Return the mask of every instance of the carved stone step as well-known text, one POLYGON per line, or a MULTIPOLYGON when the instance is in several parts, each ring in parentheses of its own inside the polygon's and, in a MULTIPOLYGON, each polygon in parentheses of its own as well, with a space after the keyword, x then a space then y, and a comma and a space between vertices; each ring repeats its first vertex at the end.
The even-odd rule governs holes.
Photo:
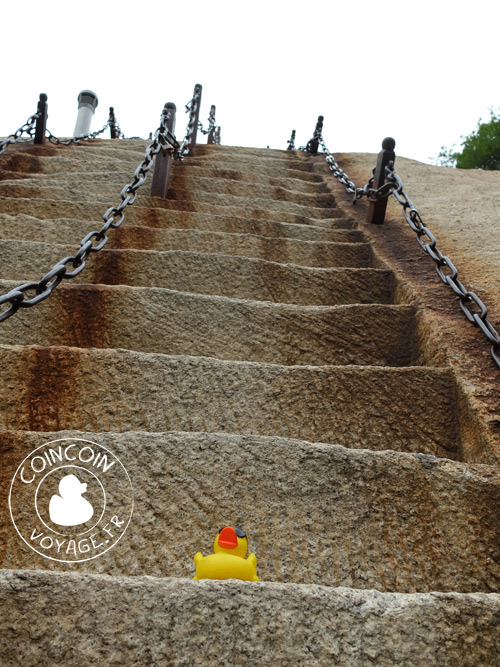
MULTIPOLYGON (((335 207, 335 201, 332 195, 325 191, 327 186, 314 183, 306 183, 307 188, 293 189, 297 179, 283 179, 283 185, 271 185, 267 183, 253 182, 198 175, 192 175, 190 166, 182 166, 172 171, 172 176, 169 182, 168 199, 192 199, 203 201, 219 200, 221 195, 226 195, 253 199, 257 198, 293 202, 304 206, 321 207, 335 207)), ((118 195, 125 184, 131 180, 131 174, 113 170, 109 172, 91 172, 55 174, 23 174, 22 181, 15 177, 17 184, 28 187, 51 188, 62 188, 99 191, 99 196, 104 195, 111 197, 118 195)), ((146 183, 139 192, 143 194, 149 194, 151 183, 146 183)))
MULTIPOLYGON (((338 209, 306 209, 297 206, 294 210, 271 210, 266 207, 266 200, 257 200, 251 205, 245 200, 247 207, 229 206, 190 202, 171 202, 146 196, 139 196, 136 203, 127 208, 125 212, 127 220, 153 227, 181 227, 180 221, 189 221, 189 226, 196 226, 197 220, 207 220, 206 225, 217 225, 217 220, 211 221, 213 215, 221 221, 230 220, 242 225, 248 219, 252 225, 258 220, 272 228, 274 223, 287 223, 320 226, 328 228, 354 228, 354 223, 345 217, 344 213, 338 209), (325 212, 329 213, 328 217, 323 217, 325 212)), ((21 187, 10 186, 0 197, 0 211, 11 215, 24 214, 34 215, 41 218, 72 218, 100 220, 107 209, 120 202, 120 197, 106 197, 102 201, 93 196, 91 201, 80 201, 76 198, 72 199, 51 199, 35 188, 25 188, 21 196, 21 187)), ((72 194, 60 189, 55 194, 66 197, 72 194)), ((249 231, 241 228, 242 232, 249 231)))
POLYGON ((0 346, 0 375, 10 379, 4 386, 0 427, 7 429, 32 430, 76 429, 119 432, 144 429, 153 432, 172 430, 245 433, 260 435, 272 435, 341 444, 354 448, 387 449, 431 453, 452 458, 459 456, 460 445, 453 378, 450 371, 436 368, 393 368, 350 366, 285 366, 247 362, 224 361, 201 357, 161 355, 127 351, 30 346, 0 346))
MULTIPOLYGON (((245 235, 207 235, 203 237, 188 232, 172 234, 168 250, 182 250, 190 252, 203 252, 261 259, 282 264, 292 264, 319 268, 342 267, 370 267, 372 263, 372 253, 370 243, 318 243, 288 239, 278 239, 245 235)), ((0 251, 2 258, 2 277, 15 280, 36 268, 43 275, 58 261, 66 256, 74 256, 79 248, 80 239, 76 237, 73 245, 61 245, 13 240, 0 240, 0 251)), ((99 252, 104 258, 109 251, 105 248, 99 252)))
MULTIPOLYGON (((199 239, 202 245, 204 239, 221 239, 220 235, 229 233, 243 237, 294 239, 311 242, 343 242, 353 243, 366 241, 363 232, 353 229, 327 229, 320 227, 274 223, 274 227, 268 228, 260 221, 245 225, 245 233, 238 228, 234 232, 227 229, 215 230, 190 229, 191 234, 186 234, 186 229, 165 228, 161 229, 146 226, 132 225, 127 222, 109 232, 109 247, 132 248, 147 250, 167 250, 171 240, 179 237, 199 239)), ((11 216, 0 212, 0 238, 36 241, 51 243, 68 244, 80 239, 93 229, 100 229, 102 221, 66 219, 42 220, 28 215, 11 216)))
MULTIPOLYGON (((414 364, 418 358, 413 307, 392 305, 347 305, 327 307, 274 304, 215 296, 197 295, 156 288, 136 288, 121 286, 83 286, 76 284, 60 285, 44 304, 18 313, 2 324, 1 339, 3 344, 49 345, 94 348, 117 348, 174 355, 204 356, 230 360, 253 361, 287 365, 340 365, 344 364, 402 366, 414 364)), ((17 285, 0 281, 0 293, 5 293, 17 285)))
MULTIPOLYGON (((166 211, 162 209, 150 209, 134 205, 126 211, 125 220, 122 226, 112 232, 117 237, 128 234, 127 229, 141 227, 145 236, 153 230, 170 229, 189 229, 227 233, 253 234, 260 236, 324 242, 339 240, 338 234, 349 234, 349 242, 359 241, 363 237, 361 232, 353 228, 353 222, 345 218, 333 219, 329 221, 309 221, 301 223, 290 223, 248 219, 236 216, 213 215, 193 212, 177 211, 166 211)), ((102 209, 94 205, 78 205, 77 209, 71 213, 78 214, 80 218, 60 217, 53 215, 59 211, 69 213, 63 202, 48 202, 44 209, 44 203, 33 200, 0 198, 0 209, 9 209, 14 214, 0 213, 0 228, 2 238, 19 238, 27 228, 26 240, 30 240, 33 228, 43 235, 44 225, 62 228, 63 234, 65 228, 84 226, 85 233, 95 228, 99 229, 103 225, 102 209), (15 212, 24 208, 37 210, 37 216, 15 212)))
MULTIPOLYGON (((2 454, 1 492, 6 504, 11 481, 23 458, 40 445, 63 438, 84 438, 109 449, 127 469, 133 488, 134 512, 126 533, 112 549, 95 559, 80 563, 79 570, 107 574, 194 577, 194 553, 210 554, 217 531, 224 525, 238 525, 248 534, 249 550, 257 554, 260 580, 406 592, 457 591, 500 592, 497 516, 500 509, 500 471, 496 467, 460 463, 423 454, 408 454, 391 451, 373 452, 275 437, 240 436, 221 433, 85 433, 77 432, 31 433, 10 431, 0 434, 2 454)), ((2 523, 0 567, 11 568, 62 570, 63 564, 43 558, 22 541, 9 518, 2 523)), ((19 526, 34 526, 28 496, 10 499, 19 526)), ((100 478, 112 492, 113 480, 110 472, 100 478)), ((57 556, 57 545, 47 545, 47 556, 57 556)), ((34 474, 28 463, 24 478, 29 479, 34 474)), ((34 537, 32 544, 39 552, 44 550, 34 537)), ((51 471, 48 465, 35 480, 51 471)))
POLYGON ((150 577, 111 577, 73 573, 5 572, 0 575, 1 658, 4 664, 38 665, 45 663, 85 667, 90 664, 253 664, 426 665, 494 665, 498 656, 497 642, 500 599, 499 595, 438 593, 408 595, 315 586, 213 581, 161 580, 150 577))
MULTIPOLYGON (((385 304, 394 302, 394 280, 390 271, 381 269, 337 268, 328 269, 305 267, 289 264, 284 265, 257 259, 213 254, 176 251, 158 253, 129 250, 106 250, 97 254, 88 262, 78 281, 87 283, 169 288, 180 291, 218 295, 236 298, 306 305, 326 305, 379 303, 385 304)), ((32 263, 22 260, 19 266, 11 265, 8 274, 13 277, 17 276, 17 284, 25 280, 37 281, 47 272, 48 266, 44 261, 38 261, 34 255, 32 263)))
MULTIPOLYGON (((332 195, 323 195, 316 197, 302 194, 300 203, 256 196, 248 197, 197 191, 193 192, 180 190, 174 193, 166 200, 149 196, 149 190, 140 190, 136 201, 139 206, 163 208, 169 210, 185 210, 219 214, 235 209, 239 215, 273 220, 293 222, 290 216, 296 216, 323 219, 335 218, 335 209, 332 205, 332 195)), ((77 184, 66 184, 62 180, 60 186, 44 184, 23 179, 24 180, 0 181, 0 197, 40 199, 90 203, 101 202, 105 209, 120 202, 120 187, 115 193, 111 190, 107 193, 90 185, 86 188, 77 184)))

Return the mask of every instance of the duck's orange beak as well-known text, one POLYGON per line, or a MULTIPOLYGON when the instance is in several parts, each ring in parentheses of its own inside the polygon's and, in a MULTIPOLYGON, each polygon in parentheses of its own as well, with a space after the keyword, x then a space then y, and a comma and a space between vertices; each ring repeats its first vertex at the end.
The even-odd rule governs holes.
POLYGON ((237 537, 236 533, 233 527, 228 526, 228 527, 223 528, 219 535, 218 541, 218 545, 225 549, 234 549, 238 546, 237 537))

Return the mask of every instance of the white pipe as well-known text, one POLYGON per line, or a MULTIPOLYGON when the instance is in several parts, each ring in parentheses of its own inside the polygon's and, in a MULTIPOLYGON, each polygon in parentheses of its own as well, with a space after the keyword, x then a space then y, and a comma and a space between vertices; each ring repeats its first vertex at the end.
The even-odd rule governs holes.
POLYGON ((98 100, 97 96, 93 91, 87 90, 82 90, 78 96, 78 113, 73 136, 80 136, 89 133, 91 122, 96 108, 98 104, 98 100))

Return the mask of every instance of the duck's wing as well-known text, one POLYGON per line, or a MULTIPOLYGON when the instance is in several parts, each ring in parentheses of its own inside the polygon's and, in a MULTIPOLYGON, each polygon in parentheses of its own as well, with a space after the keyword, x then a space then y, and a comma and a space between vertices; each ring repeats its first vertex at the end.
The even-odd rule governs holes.
POLYGON ((254 553, 250 553, 246 560, 251 565, 256 568, 257 564, 257 559, 254 553))

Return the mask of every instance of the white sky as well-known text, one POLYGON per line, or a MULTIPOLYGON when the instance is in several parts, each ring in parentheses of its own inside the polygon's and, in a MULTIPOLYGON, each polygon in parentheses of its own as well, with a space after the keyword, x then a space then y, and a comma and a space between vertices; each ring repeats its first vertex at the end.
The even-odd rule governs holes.
POLYGON ((197 81, 203 85, 201 119, 205 125, 211 103, 216 105, 223 144, 285 149, 292 129, 297 129, 297 145, 303 145, 311 137, 318 114, 325 115, 324 138, 331 152, 377 152, 384 136, 394 136, 398 155, 425 161, 437 156, 442 145, 449 146, 475 129, 479 118, 489 119, 489 106, 500 107, 498 75, 498 5, 493 0, 469 2, 430 0, 387 2, 372 0, 313 0, 297 3, 278 0, 182 2, 82 0, 78 2, 51 0, 27 1, 3 5, 0 50, 3 74, 0 113, 0 136, 13 132, 35 111, 39 92, 47 92, 49 104, 48 128, 57 136, 71 136, 76 122, 78 92, 86 87, 96 92, 100 100, 91 129, 99 129, 107 120, 109 106, 113 106, 124 134, 146 138, 157 127, 164 102, 177 103, 177 136, 184 136, 187 117, 183 111, 197 81))

